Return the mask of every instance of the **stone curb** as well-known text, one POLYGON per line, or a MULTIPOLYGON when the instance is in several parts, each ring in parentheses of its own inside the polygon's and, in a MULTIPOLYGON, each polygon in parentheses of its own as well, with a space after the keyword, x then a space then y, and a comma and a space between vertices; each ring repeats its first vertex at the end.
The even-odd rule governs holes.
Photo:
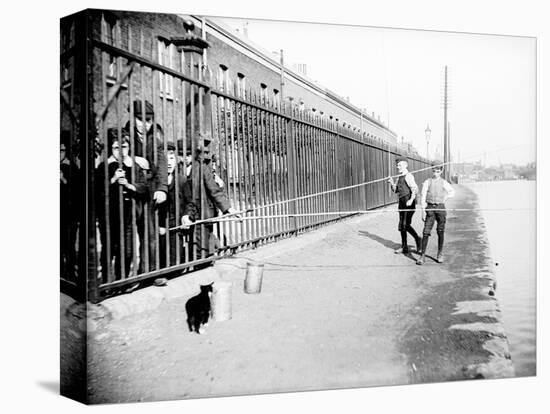
MULTIPOLYGON (((493 323, 488 323, 476 322, 476 323, 453 325, 448 329, 456 329, 488 332, 494 336, 483 344, 483 348, 491 354, 487 362, 469 365, 466 370, 467 376, 473 378, 484 378, 488 379, 505 378, 510 378, 515 376, 515 370, 511 359, 508 340, 502 319, 502 314, 500 310, 499 302, 495 295, 497 285, 496 278, 496 271, 490 248, 488 246, 485 261, 488 270, 474 276, 487 280, 486 286, 482 287, 480 291, 483 295, 487 296, 489 300, 457 303, 454 314, 461 313, 469 311, 483 317, 489 316, 497 321, 493 323)), ((484 231, 485 240, 487 238, 486 229, 484 231)))

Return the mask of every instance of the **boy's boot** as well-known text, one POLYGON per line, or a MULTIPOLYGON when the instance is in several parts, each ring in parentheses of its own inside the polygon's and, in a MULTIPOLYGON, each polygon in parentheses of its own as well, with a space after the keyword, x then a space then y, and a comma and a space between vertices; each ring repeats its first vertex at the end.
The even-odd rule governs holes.
POLYGON ((417 252, 422 254, 423 256, 425 252, 424 242, 424 239, 419 236, 417 236, 415 242, 416 240, 416 248, 417 252))
POLYGON ((405 231, 401 231, 401 248, 398 249, 394 251, 395 254, 399 254, 404 253, 404 254, 409 253, 407 242, 407 232, 405 231))

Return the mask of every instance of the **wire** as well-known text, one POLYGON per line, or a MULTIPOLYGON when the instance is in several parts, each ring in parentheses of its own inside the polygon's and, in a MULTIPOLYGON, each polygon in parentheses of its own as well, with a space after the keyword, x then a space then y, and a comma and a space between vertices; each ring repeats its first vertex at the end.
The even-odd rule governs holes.
MULTIPOLYGON (((345 215, 371 213, 378 213, 382 211, 364 210, 337 212, 309 213, 280 215, 245 217, 240 215, 251 213, 258 210, 302 200, 328 194, 372 184, 388 180, 390 178, 399 177, 399 174, 385 177, 356 184, 297 197, 247 209, 228 214, 218 217, 195 221, 190 226, 195 226, 200 224, 224 221, 237 221, 258 219, 296 217, 311 215, 345 215)), ((427 167, 411 171, 409 172, 412 174, 432 169, 437 166, 442 166, 453 164, 459 164, 463 163, 449 161, 431 165, 427 167)), ((181 226, 170 227, 170 231, 189 228, 189 226, 181 226)), ((471 209, 444 209, 444 211, 475 211, 471 209)), ((473 158, 483 154, 481 153, 465 157, 465 159, 473 158)), ((509 148, 504 148, 496 152, 511 149, 509 148)), ((391 210, 395 212, 404 210, 391 210)), ((515 149, 518 145, 511 147, 515 149)))

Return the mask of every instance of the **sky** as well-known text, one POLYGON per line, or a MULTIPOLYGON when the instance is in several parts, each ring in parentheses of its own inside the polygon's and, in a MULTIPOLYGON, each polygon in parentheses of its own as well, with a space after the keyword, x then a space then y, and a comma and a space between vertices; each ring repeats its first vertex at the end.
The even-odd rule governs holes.
MULTIPOLYGON (((444 32, 256 20, 248 20, 248 39, 268 52, 283 49, 286 63, 307 63, 308 77, 344 97, 349 96, 352 104, 378 114, 382 121, 406 141, 410 141, 422 155, 433 155, 437 146, 442 154, 443 142, 443 114, 444 66, 448 66, 449 94, 450 106, 448 111, 451 133, 451 148, 454 161, 480 161, 490 166, 505 163, 525 164, 536 160, 536 44, 534 38, 478 34, 468 34, 444 32), (425 131, 428 124, 432 132, 428 150, 426 146, 425 131)), ((244 20, 231 18, 215 18, 227 26, 242 31, 244 20)))

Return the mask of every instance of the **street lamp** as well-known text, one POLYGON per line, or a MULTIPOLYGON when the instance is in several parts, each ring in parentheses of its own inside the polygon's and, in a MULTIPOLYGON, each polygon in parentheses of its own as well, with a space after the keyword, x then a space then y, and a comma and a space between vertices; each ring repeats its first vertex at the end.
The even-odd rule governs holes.
POLYGON ((425 131, 426 143, 427 152, 426 150, 426 158, 429 158, 429 140, 430 142, 431 131, 429 127, 429 125, 428 123, 425 131))

